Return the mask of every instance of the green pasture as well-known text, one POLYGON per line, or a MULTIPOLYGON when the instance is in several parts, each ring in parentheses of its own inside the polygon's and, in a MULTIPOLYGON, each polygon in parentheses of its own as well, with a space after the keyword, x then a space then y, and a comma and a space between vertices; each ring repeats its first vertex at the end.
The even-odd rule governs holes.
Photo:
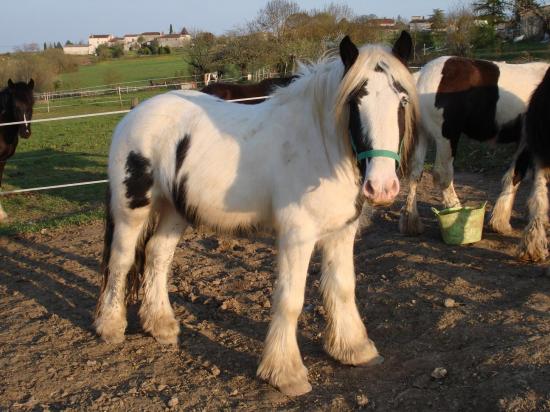
POLYGON ((156 56, 129 56, 124 58, 108 60, 93 64, 80 66, 78 71, 70 73, 66 73, 59 76, 61 83, 61 90, 83 88, 115 83, 139 81, 150 79, 180 76, 187 73, 188 65, 184 59, 184 55, 180 53, 156 56))

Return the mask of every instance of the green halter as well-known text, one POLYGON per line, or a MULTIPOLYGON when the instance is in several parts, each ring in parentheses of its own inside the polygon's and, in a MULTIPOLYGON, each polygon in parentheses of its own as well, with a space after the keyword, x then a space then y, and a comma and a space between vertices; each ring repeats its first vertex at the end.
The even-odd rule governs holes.
POLYGON ((388 150, 380 149, 374 149, 358 152, 352 136, 351 131, 350 132, 350 140, 352 148, 358 162, 359 162, 368 158, 381 157, 385 157, 394 159, 399 165, 401 161, 400 154, 396 152, 388 150))

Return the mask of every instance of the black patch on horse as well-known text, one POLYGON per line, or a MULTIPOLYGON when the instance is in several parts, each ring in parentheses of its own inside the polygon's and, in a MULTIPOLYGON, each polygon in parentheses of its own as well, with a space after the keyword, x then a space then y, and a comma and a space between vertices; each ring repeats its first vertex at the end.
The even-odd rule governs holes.
POLYGON ((177 175, 183 164, 185 158, 189 149, 190 143, 190 134, 185 134, 183 139, 180 140, 177 145, 176 150, 175 177, 177 175))
POLYGON ((153 175, 151 169, 151 162, 141 154, 131 151, 128 156, 126 162, 126 170, 127 176, 124 181, 126 188, 126 197, 130 200, 129 207, 134 209, 146 206, 150 203, 150 201, 147 194, 153 184, 153 175))
POLYGON ((443 110, 442 136, 450 140, 453 157, 455 157, 458 141, 462 133, 473 139, 480 141, 486 141, 496 136, 498 130, 495 118, 497 104, 499 97, 498 81, 500 76, 500 71, 497 65, 491 62, 457 57, 452 57, 445 62, 442 72, 442 78, 435 99, 435 107, 443 110))
POLYGON ((550 69, 548 69, 542 81, 534 92, 528 107, 525 119, 526 124, 525 129, 528 150, 539 165, 544 168, 550 168, 550 69))
POLYGON ((173 203, 176 209, 181 216, 189 223, 195 225, 199 224, 198 210, 196 206, 192 206, 188 204, 187 195, 188 189, 187 187, 188 175, 186 174, 181 177, 179 184, 174 183, 172 191, 172 197, 173 203))

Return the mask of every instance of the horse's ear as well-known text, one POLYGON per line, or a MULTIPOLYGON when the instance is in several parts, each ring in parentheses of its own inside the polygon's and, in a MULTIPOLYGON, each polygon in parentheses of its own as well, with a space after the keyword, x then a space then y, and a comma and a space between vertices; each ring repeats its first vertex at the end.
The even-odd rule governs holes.
POLYGON ((348 35, 346 35, 342 40, 339 47, 341 59, 345 67, 346 73, 355 62, 358 56, 359 52, 357 48, 348 35))
POLYGON ((28 81, 28 85, 31 90, 34 89, 35 83, 33 79, 31 78, 29 82, 28 81))
POLYGON ((12 89, 16 86, 15 85, 11 79, 11 77, 8 81, 8 86, 11 90, 12 89))
POLYGON ((407 31, 402 31, 399 37, 395 43, 392 50, 393 54, 398 58, 404 63, 406 64, 410 57, 412 53, 413 48, 413 44, 412 39, 410 35, 407 31))

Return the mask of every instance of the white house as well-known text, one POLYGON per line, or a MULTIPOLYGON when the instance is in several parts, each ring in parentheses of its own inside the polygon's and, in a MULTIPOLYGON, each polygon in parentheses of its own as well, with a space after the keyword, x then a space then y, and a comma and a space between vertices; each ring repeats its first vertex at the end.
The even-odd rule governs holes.
POLYGON ((410 31, 414 32, 423 31, 431 31, 431 28, 432 24, 429 19, 427 19, 423 16, 412 16, 411 20, 409 23, 409 27, 410 31))
POLYGON ((139 37, 142 37, 145 43, 146 42, 152 41, 159 38, 159 37, 163 35, 163 33, 159 32, 143 32, 145 33, 141 33, 139 37))
POLYGON ((74 55, 88 55, 89 53, 89 45, 66 45, 62 48, 65 54, 74 55))
POLYGON ((138 41, 139 35, 140 34, 125 34, 123 38, 124 38, 124 49, 125 51, 129 51, 132 47, 138 44, 137 39, 138 41))
POLYGON ((102 34, 98 35, 90 35, 88 39, 89 45, 89 53, 87 54, 95 54, 97 47, 103 44, 109 43, 114 36, 110 34, 102 34))

